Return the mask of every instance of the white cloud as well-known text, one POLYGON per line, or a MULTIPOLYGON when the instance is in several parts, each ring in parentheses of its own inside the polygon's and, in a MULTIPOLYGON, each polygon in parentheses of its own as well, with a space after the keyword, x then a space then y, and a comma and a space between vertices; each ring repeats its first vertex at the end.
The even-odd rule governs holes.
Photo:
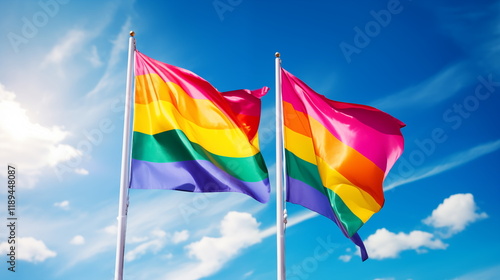
POLYGON ((73 171, 77 174, 84 175, 88 175, 89 173, 89 171, 83 168, 77 168, 73 171))
POLYGON ((215 267, 220 265, 222 260, 226 260, 238 253, 242 249, 261 241, 258 228, 259 224, 251 214, 231 211, 222 220, 220 229, 221 237, 216 238, 212 237, 204 237, 199 241, 192 243, 186 247, 190 255, 203 262, 210 263, 215 267))
MULTIPOLYGON (((18 237, 17 240, 17 259, 26 261, 34 263, 42 262, 49 258, 57 256, 56 252, 49 250, 46 246, 43 241, 38 240, 32 237, 18 237)), ((0 243, 0 254, 4 255, 10 252, 10 247, 11 245, 6 242, 2 242, 4 243, 0 243)))
POLYGON ((478 220, 489 217, 486 213, 480 213, 476 212, 477 208, 473 195, 469 193, 465 194, 458 194, 452 195, 444 200, 432 213, 433 214, 422 221, 426 224, 438 228, 443 228, 447 229, 447 233, 444 234, 447 237, 464 230, 466 226, 478 220))
POLYGON ((427 252, 427 249, 445 249, 448 245, 443 243, 441 240, 435 238, 433 234, 426 232, 416 230, 411 232, 408 234, 401 232, 396 234, 391 232, 384 228, 377 230, 374 234, 370 235, 364 242, 370 258, 379 260, 389 258, 397 258, 402 251, 410 250, 414 250, 419 253, 423 253, 427 252))
POLYGON ((151 237, 147 241, 140 244, 133 249, 129 251, 125 254, 125 260, 131 262, 129 261, 133 261, 143 255, 150 252, 155 253, 159 252, 166 244, 167 238, 167 233, 161 230, 155 230, 151 232, 151 237))
POLYGON ((458 167, 480 157, 494 152, 500 149, 500 140, 494 141, 478 145, 469 149, 452 155, 444 159, 442 163, 422 168, 422 169, 414 171, 412 174, 405 178, 402 178, 394 173, 390 173, 387 179, 388 185, 384 187, 384 191, 390 190, 402 185, 424 179, 458 167), (397 178, 397 179, 391 181, 391 178, 397 178))
POLYGON ((1 83, 0 86, 0 153, 7 161, 12 162, 22 168, 25 181, 23 185, 29 188, 34 186, 38 178, 42 172, 42 168, 53 167, 62 162, 81 156, 81 152, 72 146, 62 143, 69 134, 63 127, 56 126, 48 127, 37 123, 30 119, 26 111, 20 103, 16 101, 16 95, 12 92, 7 91, 1 83))
POLYGON ((70 244, 77 245, 81 245, 85 244, 85 239, 84 237, 80 235, 77 235, 75 236, 71 239, 70 244))
POLYGON ((177 244, 187 240, 189 237, 189 232, 186 230, 182 230, 184 231, 176 232, 175 232, 172 238, 172 242, 175 244, 177 244))
POLYGON ((347 248, 346 250, 346 254, 344 255, 339 256, 339 258, 338 259, 344 262, 348 262, 352 259, 353 255, 358 254, 359 254, 359 251, 353 254, 351 248, 347 248))
POLYGON ((117 231, 118 229, 116 224, 112 225, 109 225, 102 230, 108 234, 113 235, 117 234, 117 231))
POLYGON ((352 259, 352 255, 342 255, 338 257, 340 258, 339 259, 344 262, 348 262, 352 259))
POLYGON ((67 200, 63 201, 54 203, 54 206, 58 207, 64 210, 69 210, 69 208, 70 202, 67 200))
POLYGON ((55 145, 50 147, 47 159, 48 163, 50 166, 54 166, 61 162, 67 161, 72 159, 75 158, 82 156, 82 152, 69 145, 63 144, 57 144, 55 145))
POLYGON ((227 214, 221 222, 220 227, 220 237, 204 237, 200 240, 192 243, 186 246, 189 256, 197 260, 195 262, 189 263, 183 266, 179 269, 168 274, 164 279, 173 279, 196 280, 213 274, 220 270, 226 263, 240 253, 240 251, 248 247, 261 242, 261 235, 258 228, 259 224, 251 214, 231 211, 227 214))

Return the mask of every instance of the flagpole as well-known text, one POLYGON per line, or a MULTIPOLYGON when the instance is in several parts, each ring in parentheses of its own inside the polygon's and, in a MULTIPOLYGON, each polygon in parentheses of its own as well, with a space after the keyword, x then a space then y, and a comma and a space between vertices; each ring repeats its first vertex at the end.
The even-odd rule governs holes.
POLYGON ((285 269, 284 227, 283 194, 283 136, 282 113, 282 97, 281 74, 281 64, 280 53, 275 53, 275 67, 276 97, 276 103, 275 107, 276 113, 276 218, 277 240, 277 280, 286 280, 285 269))
POLYGON ((124 125, 123 135, 122 150, 121 175, 120 184, 120 192, 118 216, 118 222, 117 243, 115 269, 115 280, 122 280, 123 278, 124 255, 127 217, 128 203, 129 178, 130 176, 130 145, 131 133, 132 89, 133 74, 134 68, 135 35, 134 31, 130 31, 128 63, 127 70, 126 95, 125 102, 124 125))

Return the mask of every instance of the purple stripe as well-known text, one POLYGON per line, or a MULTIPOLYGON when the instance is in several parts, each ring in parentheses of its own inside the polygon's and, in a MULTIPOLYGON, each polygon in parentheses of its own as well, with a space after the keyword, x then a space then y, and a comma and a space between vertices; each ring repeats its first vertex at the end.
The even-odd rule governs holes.
POLYGON ((338 225, 329 200, 327 196, 326 196, 316 189, 301 181, 287 176, 286 200, 289 202, 301 205, 330 219, 338 225))
POLYGON ((286 201, 301 205, 330 219, 341 229, 346 237, 347 237, 360 248, 362 260, 365 261, 368 257, 366 249, 362 240, 356 232, 352 237, 348 237, 346 230, 340 224, 332 209, 329 198, 316 189, 301 181, 287 176, 286 201))
POLYGON ((162 163, 150 162, 132 159, 130 188, 137 189, 158 189, 175 190, 191 192, 239 192, 250 196, 263 204, 268 201, 270 192, 269 179, 257 182, 245 182, 235 178, 208 161, 198 160, 178 162, 162 163))

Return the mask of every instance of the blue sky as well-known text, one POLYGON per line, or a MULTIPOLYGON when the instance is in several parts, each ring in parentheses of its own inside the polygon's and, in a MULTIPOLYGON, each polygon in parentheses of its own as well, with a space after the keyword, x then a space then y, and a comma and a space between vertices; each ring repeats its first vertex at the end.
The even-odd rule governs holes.
MULTIPOLYGON (((1 179, 5 182, 8 163, 17 166, 17 260, 15 273, 8 271, 7 183, 0 184, 0 279, 113 279, 115 250, 128 32, 135 30, 138 50, 155 59, 191 70, 208 80, 221 91, 268 86, 272 89, 264 98, 260 137, 261 147, 273 181, 275 177, 274 140, 274 52, 282 53, 283 67, 331 99, 375 106, 404 121, 405 152, 385 181, 386 204, 360 231, 371 258, 362 264, 354 245, 327 219, 296 205, 288 205, 289 221, 286 236, 288 280, 317 279, 415 280, 420 279, 486 280, 500 278, 498 229, 500 224, 498 160, 500 155, 500 95, 500 1, 399 0, 363 1, 259 1, 239 0, 165 1, 161 4, 142 1, 91 1, 43 0, 39 1, 1 1, 0 6, 0 143, 1 179)), ((261 204, 239 193, 195 194, 167 191, 131 190, 125 258, 125 279, 276 279, 274 184, 269 204, 261 204)))

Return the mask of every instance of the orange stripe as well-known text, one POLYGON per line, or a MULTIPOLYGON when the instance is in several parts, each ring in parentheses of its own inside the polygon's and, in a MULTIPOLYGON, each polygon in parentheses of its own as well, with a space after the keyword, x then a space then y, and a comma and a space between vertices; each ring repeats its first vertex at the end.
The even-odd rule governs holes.
POLYGON ((160 100, 168 101, 172 102, 172 94, 175 94, 179 92, 182 92, 187 95, 182 88, 178 85, 174 83, 170 82, 166 82, 157 74, 148 74, 146 75, 142 75, 136 76, 136 86, 135 103, 140 104, 148 104, 160 100))
POLYGON ((308 137, 311 137, 311 130, 307 114, 295 110, 291 104, 287 102, 283 102, 284 123, 286 127, 291 129, 296 132, 308 137))
POLYGON ((318 122, 310 117, 311 130, 314 131, 313 140, 316 154, 327 162, 332 168, 336 170, 355 185, 360 187, 374 197, 375 200, 382 206, 384 202, 382 184, 385 173, 374 163, 358 152, 354 149, 346 145, 329 133, 329 131, 318 122))
POLYGON ((235 128, 239 125, 226 114, 214 103, 207 99, 195 99, 191 97, 180 87, 176 84, 170 82, 166 83, 156 74, 151 74, 147 75, 136 76, 136 81, 135 104, 157 109, 152 111, 158 117, 164 113, 155 104, 163 104, 172 106, 186 119, 204 128, 211 129, 218 129, 235 128))

